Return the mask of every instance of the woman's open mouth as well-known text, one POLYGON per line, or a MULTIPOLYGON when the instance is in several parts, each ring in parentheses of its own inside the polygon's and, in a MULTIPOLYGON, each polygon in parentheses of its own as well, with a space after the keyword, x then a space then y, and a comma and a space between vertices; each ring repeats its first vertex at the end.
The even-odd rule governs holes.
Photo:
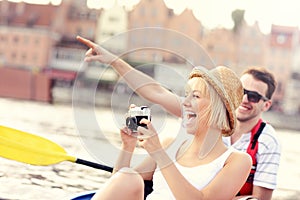
POLYGON ((186 121, 186 125, 190 124, 197 116, 197 114, 193 112, 190 111, 186 111, 185 114, 186 121))

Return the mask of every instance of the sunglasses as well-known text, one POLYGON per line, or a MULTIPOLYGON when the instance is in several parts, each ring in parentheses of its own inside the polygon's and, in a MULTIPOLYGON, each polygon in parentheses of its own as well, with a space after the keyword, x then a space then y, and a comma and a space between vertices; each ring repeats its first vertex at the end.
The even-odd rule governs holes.
POLYGON ((244 89, 244 95, 247 94, 247 98, 249 102, 257 103, 258 102, 262 99, 263 101, 267 101, 270 100, 266 97, 265 97, 254 91, 251 91, 244 89))

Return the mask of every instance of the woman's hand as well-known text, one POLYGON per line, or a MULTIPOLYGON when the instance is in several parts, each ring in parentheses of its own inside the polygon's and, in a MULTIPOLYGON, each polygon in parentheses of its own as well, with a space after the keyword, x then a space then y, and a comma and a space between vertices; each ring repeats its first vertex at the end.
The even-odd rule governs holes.
POLYGON ((151 157, 161 169, 168 166, 172 163, 172 161, 169 157, 164 149, 162 144, 160 141, 157 133, 149 120, 143 119, 142 118, 141 123, 147 124, 147 129, 143 127, 138 127, 138 134, 139 132, 138 139, 138 144, 146 150, 151 157))
POLYGON ((90 48, 86 53, 86 56, 84 60, 87 62, 96 61, 98 61, 105 64, 111 64, 118 59, 118 57, 108 51, 95 43, 91 41, 80 36, 77 36, 76 39, 83 44, 90 48))
POLYGON ((156 131, 149 120, 145 119, 143 119, 139 122, 145 124, 146 124, 148 129, 147 129, 143 127, 139 126, 137 130, 138 130, 138 134, 139 146, 143 147, 151 156, 156 153, 163 149, 159 139, 158 135, 156 131))
POLYGON ((128 152, 133 152, 136 146, 137 141, 137 137, 136 136, 129 128, 125 127, 121 129, 120 132, 122 143, 122 149, 128 152))

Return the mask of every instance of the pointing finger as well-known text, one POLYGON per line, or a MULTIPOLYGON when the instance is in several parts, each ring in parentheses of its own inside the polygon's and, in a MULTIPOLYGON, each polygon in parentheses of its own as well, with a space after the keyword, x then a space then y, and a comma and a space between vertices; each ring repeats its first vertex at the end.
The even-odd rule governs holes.
POLYGON ((77 36, 76 39, 80 42, 84 44, 90 48, 95 48, 95 43, 94 43, 91 41, 80 36, 77 36))

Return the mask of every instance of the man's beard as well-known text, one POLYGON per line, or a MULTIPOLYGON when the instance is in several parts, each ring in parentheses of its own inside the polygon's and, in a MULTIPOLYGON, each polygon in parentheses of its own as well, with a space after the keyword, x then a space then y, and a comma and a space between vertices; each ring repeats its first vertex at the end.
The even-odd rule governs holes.
POLYGON ((258 115, 249 115, 251 116, 243 117, 245 118, 237 117, 237 120, 242 123, 245 122, 247 122, 252 119, 256 117, 258 115))

